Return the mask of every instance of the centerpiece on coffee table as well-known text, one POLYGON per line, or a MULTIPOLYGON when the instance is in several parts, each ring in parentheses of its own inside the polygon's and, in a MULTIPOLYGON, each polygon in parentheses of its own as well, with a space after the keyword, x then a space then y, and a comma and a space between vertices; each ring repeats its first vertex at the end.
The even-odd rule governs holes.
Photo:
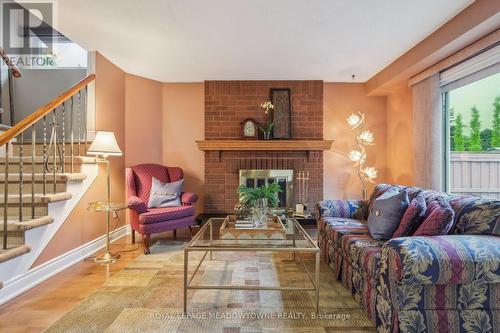
POLYGON ((278 193, 282 191, 282 190, 279 184, 275 183, 270 183, 265 186, 255 187, 248 187, 244 185, 240 185, 237 191, 239 195, 239 200, 241 204, 244 204, 252 208, 252 219, 254 227, 261 227, 267 223, 268 206, 275 207, 279 204, 278 193))
POLYGON ((229 240, 281 240, 286 239, 286 230, 279 216, 268 216, 268 223, 264 224, 260 227, 256 227, 250 224, 250 227, 245 227, 244 223, 239 227, 237 218, 233 215, 228 215, 220 228, 220 239, 229 240))

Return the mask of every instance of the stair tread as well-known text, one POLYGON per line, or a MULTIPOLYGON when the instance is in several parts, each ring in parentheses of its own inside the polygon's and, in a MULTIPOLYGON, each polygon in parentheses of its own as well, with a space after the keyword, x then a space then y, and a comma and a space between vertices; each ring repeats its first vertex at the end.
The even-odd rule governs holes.
POLYGON ((30 252, 31 251, 31 247, 27 245, 22 245, 7 249, 0 249, 0 263, 10 260, 30 252))
MULTIPOLYGON (((60 192, 56 193, 39 194, 35 193, 34 197, 35 199, 35 203, 47 203, 60 201, 67 200, 72 198, 72 194, 68 192, 60 192)), ((19 194, 8 194, 8 203, 19 203, 19 194)), ((27 193, 22 195, 23 203, 31 203, 32 197, 31 193, 27 193)), ((4 203, 0 198, 0 205, 4 203)))
MULTIPOLYGON (((84 173, 56 173, 56 180, 73 181, 80 181, 86 179, 87 175, 84 173)), ((17 172, 15 173, 9 173, 8 176, 9 181, 18 181, 21 175, 17 172)), ((23 174, 23 180, 27 181, 32 179, 32 172, 28 172, 23 174)), ((38 179, 43 179, 43 173, 34 173, 35 181, 38 179)), ((54 179, 53 173, 45 173, 46 179, 54 179)), ((5 174, 0 172, 0 182, 5 182, 5 174)))
MULTIPOLYGON (((54 219, 52 217, 48 216, 45 216, 37 218, 23 221, 13 220, 8 221, 7 230, 10 231, 23 231, 28 230, 53 223, 54 219)), ((0 223, 0 231, 4 230, 3 227, 3 223, 0 223)))

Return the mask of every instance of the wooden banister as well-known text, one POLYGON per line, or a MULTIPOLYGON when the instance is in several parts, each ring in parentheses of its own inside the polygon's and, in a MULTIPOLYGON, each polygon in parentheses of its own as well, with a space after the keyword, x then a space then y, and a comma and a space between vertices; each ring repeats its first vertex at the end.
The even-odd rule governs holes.
POLYGON ((18 123, 13 127, 0 135, 0 147, 4 145, 13 139, 26 130, 35 123, 49 113, 68 100, 77 93, 83 88, 95 80, 95 74, 91 74, 85 78, 77 83, 66 91, 59 95, 27 117, 18 123))
POLYGON ((4 49, 0 47, 0 56, 5 64, 11 69, 12 73, 12 75, 16 78, 20 78, 22 75, 18 67, 13 63, 12 63, 11 59, 4 50, 4 49))

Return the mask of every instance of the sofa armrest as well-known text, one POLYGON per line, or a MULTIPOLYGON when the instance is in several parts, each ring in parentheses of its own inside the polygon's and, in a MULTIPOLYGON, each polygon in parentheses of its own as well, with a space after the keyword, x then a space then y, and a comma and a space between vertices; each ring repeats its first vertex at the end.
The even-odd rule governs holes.
POLYGON ((136 196, 130 196, 128 199, 128 207, 133 210, 140 214, 147 212, 148 210, 146 203, 138 197, 136 196))
POLYGON ((366 215, 367 201, 363 200, 323 200, 318 203, 316 207, 317 212, 317 216, 319 219, 325 217, 354 218, 352 219, 366 219, 366 215))
POLYGON ((181 196, 181 203, 184 205, 191 205, 197 202, 198 198, 197 194, 189 192, 183 192, 181 196))
POLYGON ((383 247, 381 262, 381 274, 388 274, 388 279, 397 283, 409 285, 452 284, 464 284, 474 282, 487 283, 500 283, 500 240, 498 236, 480 235, 446 235, 442 236, 403 237, 390 240, 383 247))

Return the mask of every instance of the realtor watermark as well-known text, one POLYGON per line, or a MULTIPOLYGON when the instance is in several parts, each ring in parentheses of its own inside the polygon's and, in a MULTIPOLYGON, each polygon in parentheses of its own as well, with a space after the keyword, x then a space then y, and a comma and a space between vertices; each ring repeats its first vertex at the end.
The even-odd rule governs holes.
POLYGON ((333 313, 283 312, 250 312, 198 312, 186 313, 164 312, 150 312, 150 319, 155 320, 173 320, 178 319, 201 320, 319 320, 342 321, 347 321, 351 319, 351 315, 347 313, 333 313))
POLYGON ((1 20, 0 29, 1 46, 10 59, 10 62, 19 68, 43 68, 55 66, 53 54, 53 49, 54 41, 58 33, 53 28, 55 17, 55 10, 54 1, 50 0, 38 1, 36 0, 15 2, 11 0, 0 0, 0 16, 1 20))

